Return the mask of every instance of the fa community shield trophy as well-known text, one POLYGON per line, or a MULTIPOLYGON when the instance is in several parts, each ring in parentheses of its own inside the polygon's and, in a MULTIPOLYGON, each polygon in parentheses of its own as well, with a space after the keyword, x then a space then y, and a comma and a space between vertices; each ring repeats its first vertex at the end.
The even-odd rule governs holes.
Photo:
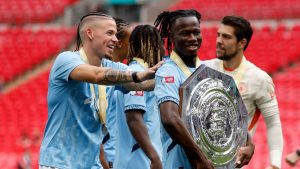
POLYGON ((247 137, 247 118, 248 114, 244 104, 232 77, 201 64, 200 66, 182 85, 179 90, 180 96, 180 104, 181 116, 194 140, 198 145, 206 156, 212 162, 216 169, 230 169, 235 168, 235 162, 237 150, 239 147, 245 144, 247 137))

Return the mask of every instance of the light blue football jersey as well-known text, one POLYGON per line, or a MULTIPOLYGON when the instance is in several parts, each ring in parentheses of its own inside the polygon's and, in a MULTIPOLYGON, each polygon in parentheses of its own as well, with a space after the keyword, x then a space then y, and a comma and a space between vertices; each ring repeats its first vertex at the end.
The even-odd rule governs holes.
MULTIPOLYGON (((103 136, 101 129, 102 125, 99 120, 97 103, 98 93, 95 92, 96 97, 93 99, 89 83, 71 80, 69 76, 72 70, 78 66, 78 65, 85 64, 80 57, 79 52, 68 52, 60 53, 55 61, 50 73, 48 89, 48 118, 43 139, 40 150, 39 165, 65 169, 97 169, 102 168, 99 159, 100 146, 103 136)), ((120 66, 106 59, 102 59, 102 66, 116 68, 120 66)), ((94 85, 95 91, 99 91, 97 89, 98 85, 94 85)))
MULTIPOLYGON (((160 67, 156 73, 155 79, 156 83, 154 91, 156 96, 158 105, 162 103, 167 101, 171 101, 175 103, 179 106, 180 99, 179 96, 179 88, 187 78, 183 72, 176 64, 176 63, 171 60, 169 56, 166 56, 164 64, 160 67)), ((185 153, 182 147, 175 143, 162 126, 161 131, 161 136, 163 147, 163 165, 164 169, 179 169, 177 168, 191 169, 191 166, 185 153)), ((190 71, 193 72, 197 69, 195 68, 189 68, 190 71)))
MULTIPOLYGON (((114 169, 145 169, 150 168, 150 161, 143 151, 138 145, 136 141, 132 135, 127 124, 125 110, 138 109, 146 111, 143 116, 145 124, 147 127, 149 135, 154 148, 161 158, 162 156, 162 146, 160 136, 160 117, 158 113, 158 109, 156 103, 154 92, 132 91, 127 94, 125 94, 120 91, 116 92, 117 122, 118 133, 117 138, 116 156, 114 164, 114 169)), ((132 61, 128 67, 133 71, 142 71, 145 69, 135 61, 132 61)))
MULTIPOLYGON (((106 97, 108 104, 108 106, 106 112, 106 123, 108 132, 109 133, 105 135, 102 142, 104 147, 104 152, 105 158, 107 162, 114 162, 115 157, 116 145, 116 135, 117 131, 116 120, 116 104, 115 93, 114 95, 115 91, 116 93, 115 86, 107 86, 106 89, 106 97)), ((128 66, 119 62, 117 62, 113 68, 115 69, 122 70, 127 70, 128 68, 128 66)), ((105 65, 108 67, 109 67, 109 65, 105 65)))

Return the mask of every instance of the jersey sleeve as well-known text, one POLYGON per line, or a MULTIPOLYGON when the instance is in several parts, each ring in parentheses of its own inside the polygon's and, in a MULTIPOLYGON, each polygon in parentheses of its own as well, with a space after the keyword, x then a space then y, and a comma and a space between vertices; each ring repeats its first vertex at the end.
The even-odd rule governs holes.
POLYGON ((78 66, 82 64, 86 64, 81 60, 80 56, 73 52, 64 52, 59 55, 58 56, 53 66, 52 72, 53 74, 54 80, 58 80, 67 81, 69 80, 69 76, 72 71, 73 70, 78 66))
MULTIPOLYGON (((146 103, 145 94, 147 94, 143 91, 130 91, 130 92, 124 95, 124 100, 125 108, 124 106, 125 113, 128 110, 138 109, 141 110, 146 111, 146 103)), ((136 64, 132 64, 134 65, 130 65, 128 68, 134 71, 144 71, 143 68, 140 67, 136 64)))
POLYGON ((277 100, 276 98, 274 85, 272 80, 271 77, 267 76, 261 83, 260 91, 256 93, 256 100, 255 102, 257 106, 261 111, 267 109, 268 111, 268 112, 267 116, 273 114, 271 113, 278 113, 278 107, 277 100), (270 112, 271 114, 269 114, 270 112))
POLYGON ((176 65, 168 64, 164 64, 161 68, 160 67, 156 73, 155 79, 155 83, 156 81, 154 92, 156 96, 158 105, 162 103, 167 101, 171 101, 179 105, 179 94, 180 80, 180 76, 178 71, 175 66, 176 65))
POLYGON ((257 106, 260 110, 263 116, 264 120, 266 124, 267 129, 268 147, 269 145, 270 160, 271 164, 277 166, 281 169, 281 160, 283 148, 283 139, 281 123, 280 118, 278 105, 275 93, 275 87, 271 78, 271 77, 267 76, 262 83, 261 92, 258 92, 258 99, 256 100, 256 104, 257 106))
POLYGON ((146 111, 145 94, 145 92, 143 91, 133 91, 129 92, 130 93, 124 95, 124 101, 125 105, 124 109, 125 111, 130 110, 137 109, 141 110, 146 111))

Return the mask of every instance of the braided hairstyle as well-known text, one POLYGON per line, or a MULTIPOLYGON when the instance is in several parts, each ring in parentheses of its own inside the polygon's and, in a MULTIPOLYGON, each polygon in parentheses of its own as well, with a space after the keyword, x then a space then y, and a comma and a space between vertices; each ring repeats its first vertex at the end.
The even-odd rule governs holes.
POLYGON ((88 13, 81 18, 77 28, 76 43, 76 47, 75 51, 78 51, 80 48, 82 44, 82 37, 80 35, 81 28, 84 27, 81 25, 84 25, 84 21, 88 18, 95 16, 100 16, 109 18, 113 18, 111 16, 105 13, 101 12, 90 12, 88 13))
POLYGON ((159 29, 160 33, 161 36, 164 42, 167 37, 167 49, 168 53, 171 53, 172 49, 172 42, 170 37, 172 32, 172 27, 176 20, 177 19, 182 17, 186 17, 195 16, 199 22, 200 24, 201 14, 197 11, 192 9, 190 10, 178 10, 170 12, 169 11, 165 11, 158 15, 158 16, 154 23, 155 27, 159 29))
POLYGON ((124 38, 125 34, 124 30, 123 32, 124 28, 125 28, 129 26, 129 23, 124 20, 120 18, 114 17, 115 23, 116 21, 117 28, 117 32, 116 36, 118 40, 120 40, 124 38))
POLYGON ((142 59, 149 64, 150 68, 151 67, 161 61, 162 56, 161 55, 161 47, 163 44, 161 37, 158 30, 153 26, 149 25, 139 25, 134 28, 134 29, 131 34, 129 42, 130 42, 129 46, 129 50, 128 61, 132 61, 133 57, 137 57, 142 59))

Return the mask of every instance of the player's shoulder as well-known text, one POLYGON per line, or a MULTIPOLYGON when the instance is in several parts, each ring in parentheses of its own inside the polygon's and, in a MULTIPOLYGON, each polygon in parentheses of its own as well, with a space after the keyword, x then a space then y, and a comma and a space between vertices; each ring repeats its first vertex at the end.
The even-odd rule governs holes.
POLYGON ((250 78, 254 80, 253 81, 261 84, 265 84, 263 83, 266 82, 273 84, 273 81, 269 74, 265 71, 258 67, 256 65, 249 61, 246 61, 247 67, 246 66, 246 71, 249 77, 252 77, 250 78))
POLYGON ((168 66, 172 66, 177 64, 169 57, 171 56, 164 56, 163 58, 164 62, 162 66, 163 67, 164 65, 164 67, 168 66))
POLYGON ((65 51, 59 54, 58 55, 55 60, 54 64, 64 64, 66 62, 72 62, 76 60, 79 60, 77 61, 81 60, 80 57, 79 52, 65 51))
POLYGON ((172 58, 171 60, 169 56, 165 56, 164 58, 164 62, 161 67, 157 70, 156 75, 159 76, 173 75, 178 74, 178 67, 175 62, 173 62, 172 58))
POLYGON ((201 62, 200 63, 205 65, 211 68, 215 68, 213 69, 219 68, 219 66, 221 61, 222 60, 218 59, 214 58, 216 59, 205 60, 201 60, 201 62))
POLYGON ((259 78, 265 79, 266 78, 270 78, 269 74, 265 71, 258 67, 256 65, 249 61, 246 61, 247 65, 247 71, 252 74, 259 78))
POLYGON ((132 71, 141 71, 145 70, 145 68, 137 62, 135 61, 131 61, 133 62, 129 63, 129 69, 132 71))
POLYGON ((67 59, 72 58, 76 57, 74 58, 79 58, 79 52, 67 51, 63 51, 65 52, 61 52, 60 55, 59 53, 56 59, 61 60, 62 59, 67 59))

